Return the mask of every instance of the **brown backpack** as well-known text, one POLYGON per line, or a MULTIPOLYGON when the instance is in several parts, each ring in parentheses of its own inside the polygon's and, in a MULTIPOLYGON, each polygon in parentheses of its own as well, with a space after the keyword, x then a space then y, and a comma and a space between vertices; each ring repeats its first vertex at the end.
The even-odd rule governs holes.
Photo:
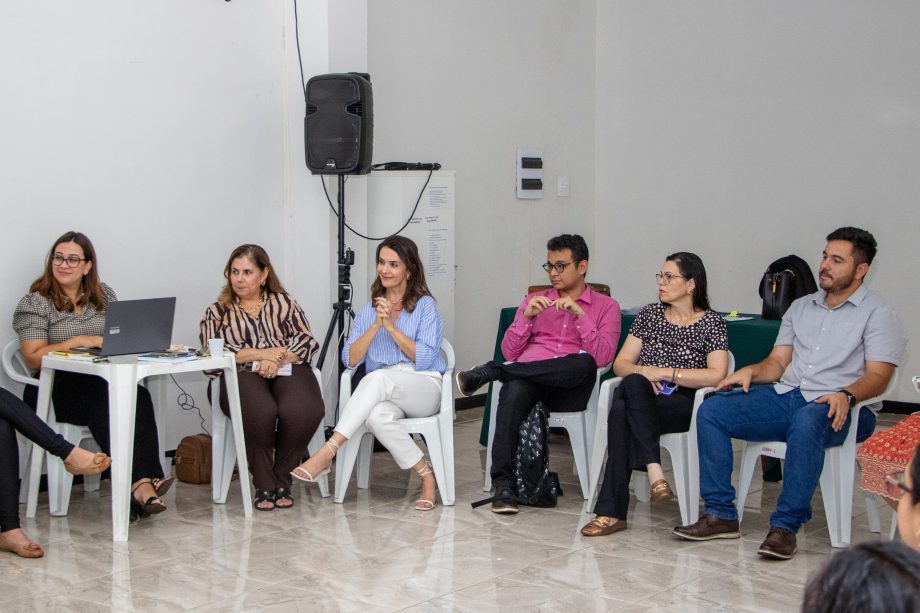
POLYGON ((182 438, 176 450, 174 459, 175 469, 175 476, 181 481, 194 484, 207 484, 211 482, 211 473, 212 443, 211 436, 207 434, 197 434, 182 438))

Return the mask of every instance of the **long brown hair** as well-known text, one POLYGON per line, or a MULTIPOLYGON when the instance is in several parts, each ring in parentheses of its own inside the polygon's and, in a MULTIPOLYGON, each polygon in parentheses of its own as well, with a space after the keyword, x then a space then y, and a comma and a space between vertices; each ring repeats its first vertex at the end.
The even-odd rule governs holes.
MULTIPOLYGON (((403 308, 409 312, 413 311, 418 300, 423 296, 432 296, 426 284, 423 265, 420 258, 416 244, 409 238, 397 235, 393 235, 384 239, 378 246, 376 252, 376 258, 379 260, 381 249, 385 247, 394 251, 407 268, 407 286, 403 298, 403 308)), ((384 297, 385 291, 378 274, 371 287, 371 298, 384 297)))
POLYGON ((105 311, 107 300, 99 279, 98 264, 94 248, 90 240, 85 234, 70 230, 58 238, 53 244, 46 259, 44 273, 32 283, 29 291, 37 293, 51 300, 57 310, 65 312, 72 311, 76 308, 71 302, 54 276, 52 270, 54 253, 58 245, 69 242, 73 242, 80 246, 83 252, 85 260, 93 263, 89 271, 81 280, 81 291, 77 298, 77 305, 81 306, 89 304, 95 307, 99 311, 105 311))
POLYGON ((224 276, 227 281, 220 293, 217 300, 219 304, 226 307, 233 303, 234 297, 230 276, 230 271, 234 260, 243 257, 249 257, 261 271, 269 270, 268 275, 265 280, 264 289, 271 292, 281 294, 286 293, 284 287, 275 273, 268 254, 261 246, 253 244, 243 244, 233 250, 230 255, 224 270, 224 276))

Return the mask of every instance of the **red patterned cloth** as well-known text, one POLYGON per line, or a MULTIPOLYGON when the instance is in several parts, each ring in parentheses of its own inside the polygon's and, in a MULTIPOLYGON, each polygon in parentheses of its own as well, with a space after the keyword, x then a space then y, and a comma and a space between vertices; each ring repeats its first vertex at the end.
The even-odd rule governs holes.
POLYGON ((862 473, 861 488, 867 491, 887 497, 884 478, 890 473, 906 469, 920 441, 920 412, 908 416, 890 428, 874 434, 862 444, 857 453, 857 457, 862 473))

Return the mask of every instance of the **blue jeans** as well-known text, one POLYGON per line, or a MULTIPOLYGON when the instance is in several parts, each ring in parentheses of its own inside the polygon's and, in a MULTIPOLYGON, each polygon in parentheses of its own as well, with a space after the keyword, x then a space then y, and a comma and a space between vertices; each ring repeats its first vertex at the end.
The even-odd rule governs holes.
MULTIPOLYGON (((781 394, 775 392, 772 385, 755 385, 746 393, 713 396, 700 407, 697 419, 697 431, 700 465, 700 492, 705 504, 705 513, 727 520, 738 519, 734 502, 735 491, 731 484, 732 464, 732 438, 750 441, 783 441, 787 443, 782 491, 770 520, 771 527, 782 527, 795 533, 812 517, 811 500, 823 469, 825 448, 842 445, 852 422, 850 415, 839 432, 834 432, 827 414, 829 405, 806 401, 798 389, 781 394)), ((864 440, 875 428, 875 416, 870 410, 861 410, 857 430, 857 440, 864 440)))

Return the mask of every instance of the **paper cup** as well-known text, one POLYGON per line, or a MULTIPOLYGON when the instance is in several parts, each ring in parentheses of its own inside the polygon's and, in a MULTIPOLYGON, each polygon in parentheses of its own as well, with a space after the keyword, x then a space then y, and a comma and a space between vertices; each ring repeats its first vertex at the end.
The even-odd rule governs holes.
POLYGON ((224 339, 220 338, 214 338, 208 340, 208 348, 210 356, 215 357, 222 357, 224 349, 224 339))

